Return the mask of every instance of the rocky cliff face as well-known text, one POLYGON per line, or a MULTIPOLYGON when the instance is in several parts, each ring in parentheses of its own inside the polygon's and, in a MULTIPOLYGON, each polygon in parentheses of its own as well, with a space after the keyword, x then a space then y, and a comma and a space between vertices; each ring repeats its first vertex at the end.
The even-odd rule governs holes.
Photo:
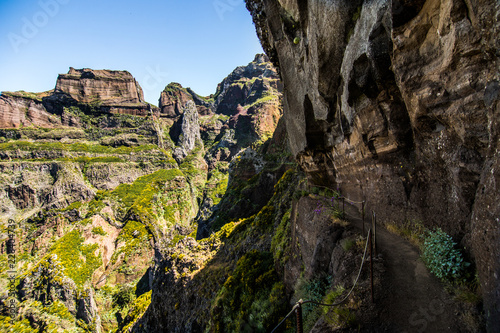
POLYGON ((160 97, 159 104, 161 115, 165 117, 176 117, 182 114, 185 104, 189 101, 193 101, 200 115, 207 115, 213 112, 214 110, 213 100, 209 97, 205 98, 198 95, 189 88, 184 88, 178 83, 172 82, 166 86, 160 97))
POLYGON ((205 158, 211 170, 219 161, 228 162, 243 148, 247 148, 252 142, 267 140, 271 137, 277 125, 282 113, 282 87, 275 69, 265 55, 259 54, 248 65, 238 67, 219 84, 215 94, 208 97, 202 97, 198 95, 189 88, 183 88, 179 83, 171 83, 166 86, 159 101, 160 117, 174 120, 179 125, 171 127, 171 135, 176 141, 179 134, 180 119, 184 112, 186 103, 192 102, 198 111, 201 136, 207 151, 205 158))
MULTIPOLYGON (((219 229, 228 221, 202 224, 217 210, 226 190, 233 158, 251 145, 254 156, 267 140, 266 150, 274 151, 276 157, 265 176, 259 174, 263 168, 261 155, 253 167, 245 172, 240 183, 233 178, 232 184, 239 184, 258 174, 268 193, 250 210, 256 214, 272 195, 273 187, 285 170, 276 166, 281 158, 288 159, 281 144, 284 140, 269 141, 281 115, 280 96, 276 83, 271 83, 265 78, 251 76, 253 66, 274 72, 262 54, 257 60, 239 70, 227 88, 249 85, 245 89, 248 96, 234 104, 229 94, 222 100, 236 108, 233 113, 248 119, 244 122, 218 112, 213 99, 200 97, 189 89, 174 84, 178 94, 179 110, 168 114, 143 102, 141 89, 127 71, 73 70, 59 77, 55 91, 43 93, 2 93, 0 141, 0 265, 0 330, 23 330, 56 327, 68 330, 97 332, 113 329, 128 330, 145 311, 150 301, 163 293, 160 289, 152 295, 151 286, 164 283, 152 260, 159 265, 177 265, 167 254, 196 237, 199 220, 208 234, 219 229), (14 325, 7 319, 8 289, 6 267, 8 255, 7 242, 7 224, 10 219, 16 223, 17 312, 14 325)), ((205 248, 193 248, 191 255, 214 256, 214 243, 205 248)), ((201 309, 187 303, 195 317, 201 309)), ((180 284, 175 284, 175 293, 183 292, 180 284)), ((241 214, 245 206, 240 202, 238 206, 241 214)), ((204 304, 210 306, 212 299, 206 299, 204 304)), ((255 187, 253 197, 259 196, 255 187)))
POLYGON ((88 69, 75 69, 71 67, 68 74, 60 74, 57 81, 54 94, 64 94, 69 96, 80 103, 99 103, 103 105, 111 105, 142 104, 144 100, 142 89, 131 74, 126 71, 96 70, 88 69))
POLYGON ((14 128, 22 126, 32 126, 55 127, 61 124, 60 119, 47 111, 42 102, 42 96, 48 96, 53 92, 49 92, 42 94, 31 94, 23 92, 11 93, 2 92, 0 96, 0 128, 14 128))
POLYGON ((499 3, 493 0, 469 1, 447 0, 393 1, 389 0, 336 2, 309 1, 247 0, 247 6, 251 13, 264 49, 279 70, 284 84, 284 107, 291 148, 300 165, 315 183, 332 187, 339 186, 349 198, 367 201, 369 209, 375 209, 382 220, 401 222, 418 219, 429 227, 442 227, 470 251, 477 264, 490 331, 500 330, 500 284, 496 278, 500 273, 499 189, 496 184, 499 179, 498 169, 499 69, 499 3))
POLYGON ((122 114, 140 116, 148 116, 155 108, 144 102, 142 89, 130 73, 126 71, 79 69, 70 68, 68 74, 60 74, 54 90, 43 93, 11 92, 2 92, 0 99, 0 128, 17 128, 25 126, 37 126, 45 128, 67 126, 82 127, 68 109, 74 107, 82 108, 95 115, 99 116, 103 114, 122 114))
POLYGON ((195 148, 196 144, 203 146, 201 139, 200 129, 198 117, 198 112, 196 106, 193 101, 187 101, 183 109, 182 116, 179 122, 178 135, 174 136, 177 142, 177 148, 174 149, 173 155, 177 161, 181 161, 195 148))

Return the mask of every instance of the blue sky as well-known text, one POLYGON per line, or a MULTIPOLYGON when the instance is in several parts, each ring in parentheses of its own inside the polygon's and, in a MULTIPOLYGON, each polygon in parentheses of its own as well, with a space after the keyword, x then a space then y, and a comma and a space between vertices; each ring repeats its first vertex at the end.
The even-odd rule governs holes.
POLYGON ((39 92, 54 89, 58 73, 67 73, 69 67, 101 69, 128 70, 137 79, 144 91, 146 101, 157 104, 160 93, 169 82, 179 82, 185 87, 190 87, 200 95, 208 95, 215 92, 217 84, 237 66, 244 65, 253 60, 255 54, 263 52, 243 0, 144 0, 140 1, 122 0, 0 0, 0 91, 15 91, 20 90, 39 92))

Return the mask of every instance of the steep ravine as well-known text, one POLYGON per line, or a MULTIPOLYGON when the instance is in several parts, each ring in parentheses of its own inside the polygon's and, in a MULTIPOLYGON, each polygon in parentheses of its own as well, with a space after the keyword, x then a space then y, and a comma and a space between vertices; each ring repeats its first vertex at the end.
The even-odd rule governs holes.
POLYGON ((355 200, 366 200, 369 209, 375 209, 381 221, 402 226, 411 221, 419 221, 429 228, 440 227, 453 237, 476 265, 489 332, 500 331, 500 243, 499 164, 499 58, 500 4, 493 0, 466 1, 458 0, 407 0, 341 1, 330 2, 318 1, 246 0, 265 51, 279 70, 284 87, 284 115, 292 152, 310 180, 317 184, 341 189, 342 193, 355 200))
MULTIPOLYGON (((232 186, 243 186, 254 176, 262 177, 262 182, 249 182, 253 186, 264 186, 269 193, 261 202, 271 199, 273 186, 288 168, 281 164, 291 163, 287 153, 283 128, 274 133, 281 115, 281 88, 275 71, 265 55, 257 55, 254 61, 235 70, 217 89, 216 96, 202 97, 178 84, 167 84, 158 108, 144 102, 141 88, 129 72, 70 68, 69 74, 60 74, 55 90, 44 93, 3 92, 0 98, 0 152, 1 284, 0 331, 57 332, 64 330, 97 332, 129 328, 162 289, 150 290, 162 281, 156 270, 157 265, 173 265, 160 259, 166 253, 196 237, 199 223, 208 234, 219 229, 230 220, 208 220, 224 195, 230 176, 232 186), (8 285, 8 259, 15 258, 15 283, 12 290, 8 285), (177 113, 168 113, 164 106, 180 100, 179 93, 185 95, 177 113), (8 306, 13 299, 17 311, 11 321, 8 306), (15 231, 15 257, 9 239, 11 230, 15 231), (231 173, 237 164, 243 174, 231 173), (142 312, 134 312, 137 306, 142 306, 142 312), (13 223, 14 229, 6 228, 13 223)), ((209 244, 207 257, 215 256, 213 238, 204 241, 209 244)), ((244 206, 240 203, 240 211, 231 212, 231 219, 243 217, 244 206)), ((258 204, 244 213, 258 212, 262 207, 258 204)), ((193 306, 193 314, 201 310, 193 306)))
MULTIPOLYGON (((35 332, 269 332, 300 298, 333 303, 350 289, 360 268, 365 241, 356 219, 340 220, 339 195, 367 203, 367 211, 375 210, 379 221, 398 230, 408 226, 441 227, 456 240, 478 273, 489 331, 497 332, 499 288, 498 181, 498 89, 498 4, 491 0, 399 0, 334 1, 246 0, 266 55, 257 55, 250 64, 236 68, 218 86, 213 96, 201 96, 179 83, 170 82, 160 94, 158 108, 145 102, 138 82, 126 71, 75 69, 59 76, 54 90, 42 93, 3 92, 0 97, 0 266, 0 330, 35 332), (15 288, 7 286, 12 229, 6 228, 10 220, 15 223, 15 288), (13 299, 17 312, 12 315, 7 307, 13 299)), ((439 321, 426 322, 428 330, 477 331, 477 301, 467 313, 424 268, 414 247, 397 236, 382 232, 381 257, 373 260, 376 303, 370 301, 369 269, 365 267, 350 299, 337 308, 304 307, 304 329, 311 332, 360 331, 424 331, 421 305, 438 298, 448 304, 439 321)), ((295 332, 294 320, 287 320, 278 332, 295 332)))

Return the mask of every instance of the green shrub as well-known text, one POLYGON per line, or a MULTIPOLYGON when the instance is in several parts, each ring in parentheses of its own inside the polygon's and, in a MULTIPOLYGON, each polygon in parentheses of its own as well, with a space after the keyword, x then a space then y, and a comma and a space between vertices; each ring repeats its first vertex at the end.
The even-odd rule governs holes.
POLYGON ((463 276, 465 268, 471 264, 465 262, 461 253, 458 249, 455 248, 456 244, 451 237, 439 228, 434 231, 428 231, 422 246, 422 258, 426 265, 433 274, 442 280, 446 280, 450 281, 461 278, 463 276))
POLYGON ((341 241, 341 245, 343 249, 345 252, 349 252, 353 247, 356 243, 356 241, 354 239, 348 238, 341 241))
POLYGON ((211 329, 218 332, 266 332, 268 328, 276 324, 286 312, 287 306, 285 296, 285 288, 274 269, 273 258, 271 252, 261 252, 254 250, 247 253, 238 260, 235 270, 228 278, 219 292, 212 308, 212 316, 211 329))
POLYGON ((53 303, 44 308, 45 312, 59 317, 63 319, 70 320, 74 320, 73 316, 69 311, 65 304, 58 300, 55 300, 53 303))
POLYGON ((117 307, 122 308, 130 303, 135 300, 135 287, 127 284, 119 287, 119 289, 112 295, 113 306, 117 307))
POLYGON ((92 233, 98 235, 105 236, 108 234, 103 230, 102 226, 100 226, 92 228, 92 233))
POLYGON ((273 255, 275 262, 284 265, 288 258, 290 252, 291 246, 291 232, 290 221, 291 207, 283 216, 281 222, 277 228, 272 240, 271 245, 271 251, 273 255))
POLYGON ((149 245, 149 236, 148 232, 146 228, 142 223, 135 221, 128 221, 119 234, 116 241, 117 244, 124 243, 112 254, 111 262, 116 262, 121 254, 123 253, 125 259, 133 256, 139 253, 149 245))
POLYGON ((19 321, 12 321, 10 317, 2 316, 0 316, 0 331, 3 332, 8 332, 31 333, 35 333, 40 331, 37 329, 32 328, 28 319, 23 319, 19 321))
POLYGON ((129 331, 138 319, 140 319, 145 312, 149 306, 151 302, 151 290, 136 299, 133 303, 124 321, 120 325, 120 331, 125 332, 129 331))
MULTIPOLYGON (((56 254, 59 261, 64 268, 64 274, 72 279, 79 287, 83 286, 86 281, 90 280, 94 271, 102 265, 102 259, 101 254, 98 250, 98 244, 84 244, 85 240, 80 231, 76 230, 73 230, 58 240, 51 249, 51 254, 56 254)), ((47 260, 48 256, 46 256, 42 261, 47 260)))
MULTIPOLYGON (((298 280, 295 289, 294 299, 297 300, 301 299, 305 301, 310 300, 317 302, 322 302, 325 296, 326 292, 330 289, 332 277, 330 276, 321 276, 314 279, 307 279, 302 275, 298 280)), ((310 303, 303 306, 303 318, 304 332, 310 331, 322 314, 322 308, 314 304, 310 303)))

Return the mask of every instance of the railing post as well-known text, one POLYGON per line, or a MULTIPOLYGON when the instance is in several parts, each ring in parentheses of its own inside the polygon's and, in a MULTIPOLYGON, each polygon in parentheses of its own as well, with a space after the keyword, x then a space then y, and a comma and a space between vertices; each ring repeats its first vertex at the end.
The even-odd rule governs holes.
POLYGON ((342 211, 343 215, 342 213, 344 219, 346 219, 345 212, 345 197, 342 197, 343 208, 342 211))
POLYGON ((297 303, 296 313, 297 325, 297 333, 303 333, 303 328, 302 309, 302 300, 299 300, 297 303))
POLYGON ((379 255, 377 253, 376 231, 376 227, 377 223, 376 218, 376 214, 377 213, 373 212, 374 216, 373 234, 373 240, 375 256, 379 255))
POLYGON ((368 234, 370 253, 370 281, 371 295, 372 303, 374 303, 374 299, 373 280, 373 265, 372 246, 372 230, 370 229, 368 234))
POLYGON ((364 237, 365 231, 365 202, 363 199, 362 204, 362 234, 364 237))

